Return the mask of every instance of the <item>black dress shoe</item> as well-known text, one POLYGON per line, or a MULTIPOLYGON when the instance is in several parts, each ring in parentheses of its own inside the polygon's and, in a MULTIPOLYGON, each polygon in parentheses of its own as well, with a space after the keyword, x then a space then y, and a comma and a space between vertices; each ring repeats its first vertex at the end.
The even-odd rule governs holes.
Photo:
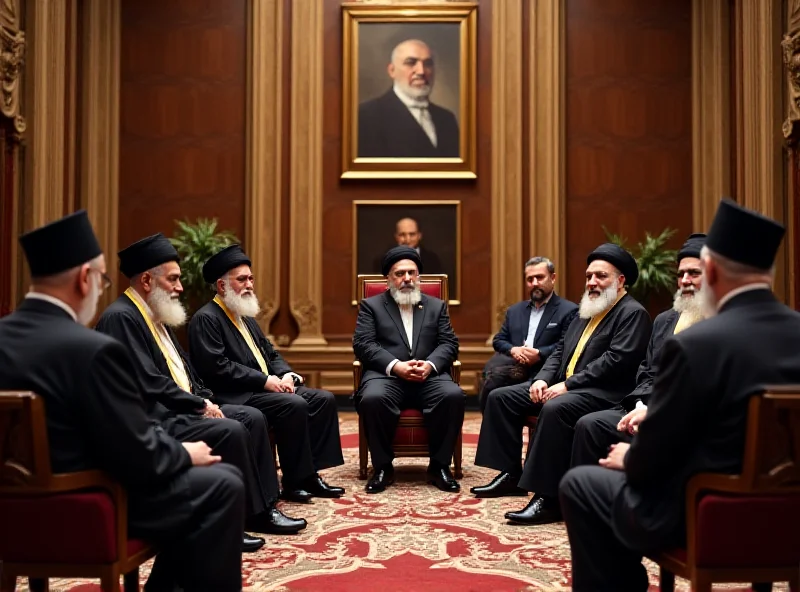
POLYGON ((539 524, 547 524, 562 521, 561 512, 556 499, 549 498, 545 498, 541 496, 535 495, 530 501, 524 509, 518 512, 507 512, 504 517, 514 523, 530 525, 539 524))
POLYGON ((280 492, 279 497, 284 500, 299 503, 309 503, 313 495, 308 491, 299 487, 284 487, 284 489, 280 492))
POLYGON ((460 485, 453 477, 449 467, 438 467, 430 466, 428 469, 429 484, 434 484, 436 487, 445 492, 456 492, 460 491, 460 485))
POLYGON ((271 534, 295 534, 306 527, 307 523, 305 519, 300 519, 292 518, 283 514, 280 510, 273 506, 268 510, 248 521, 248 530, 260 533, 271 534))
POLYGON ((519 476, 513 476, 506 472, 501 472, 488 485, 474 487, 470 489, 471 493, 475 494, 477 498, 494 498, 508 496, 527 496, 528 492, 518 486, 519 476))
POLYGON ((367 483, 365 489, 366 493, 371 494, 379 493, 385 490, 389 486, 394 483, 394 470, 392 464, 379 469, 375 469, 372 476, 367 483))
POLYGON ((329 486, 317 473, 314 476, 306 480, 303 484, 303 490, 316 497, 325 498, 340 498, 345 492, 344 488, 329 486))
POLYGON ((265 544, 265 540, 263 538, 257 537, 252 536, 245 532, 243 535, 242 552, 254 552, 261 548, 265 544))

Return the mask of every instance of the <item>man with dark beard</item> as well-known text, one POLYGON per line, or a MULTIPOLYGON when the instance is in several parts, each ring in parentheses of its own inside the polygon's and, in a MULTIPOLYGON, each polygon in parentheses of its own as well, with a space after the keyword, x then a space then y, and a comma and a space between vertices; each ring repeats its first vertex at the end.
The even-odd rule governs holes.
MULTIPOLYGON (((94 318, 101 293, 110 286, 103 254, 85 211, 81 210, 19 237, 32 276, 31 288, 16 311, 0 320, 0 390, 31 390, 44 401, 52 473, 103 470, 119 481, 127 493, 129 535, 157 545, 159 551, 144 590, 165 590, 241 592, 241 539, 245 516, 245 494, 241 471, 213 456, 200 434, 180 444, 147 416, 127 348, 116 340, 86 328, 94 318)), ((47 547, 47 533, 37 535, 47 547)))
MULTIPOLYGON (((625 286, 634 284, 639 276, 636 261, 627 251, 615 244, 607 243, 595 249, 587 258, 586 288, 580 304, 578 316, 570 325, 565 335, 534 379, 528 393, 496 400, 487 404, 478 444, 476 464, 502 471, 494 480, 513 483, 518 476, 518 490, 536 494, 522 511, 505 513, 506 518, 516 523, 529 524, 549 523, 561 519, 556 496, 560 479, 569 468, 575 423, 583 416, 594 411, 611 408, 634 388, 638 365, 644 359, 652 323, 646 310, 626 292, 625 286), (538 414, 538 422, 528 458, 520 477, 521 430, 526 418, 538 414)), ((503 495, 520 494, 507 485, 503 495)))
MULTIPOLYGON (((116 338, 130 348, 137 379, 150 416, 159 421, 166 431, 180 441, 203 439, 226 461, 237 466, 244 475, 247 488, 248 526, 252 531, 276 534, 291 534, 305 528, 306 520, 286 517, 275 505, 278 497, 277 474, 269 443, 267 425, 261 413, 251 408, 232 405, 218 406, 211 401, 214 394, 204 387, 181 348, 172 330, 186 322, 186 313, 179 299, 182 291, 178 253, 166 237, 157 234, 138 241, 119 252, 120 270, 130 281, 130 288, 104 311, 95 329, 116 338)), ((245 534, 245 549, 254 550, 263 544, 263 540, 245 534)))
POLYGON ((619 442, 630 442, 647 412, 647 403, 651 393, 654 378, 658 370, 658 362, 661 351, 667 339, 691 326, 703 318, 701 297, 702 283, 702 271, 700 253, 706 234, 691 234, 678 252, 678 289, 675 294, 672 308, 659 314, 655 319, 646 358, 639 367, 636 388, 614 408, 584 415, 576 424, 572 452, 572 466, 584 464, 595 464, 607 455, 610 446, 619 442))
POLYGON ((374 471, 366 486, 366 493, 379 493, 394 482, 392 446, 401 410, 410 406, 422 408, 428 434, 430 462, 428 468, 429 481, 445 492, 457 492, 460 488, 449 467, 464 418, 465 398, 463 391, 451 378, 449 371, 458 354, 458 340, 451 326, 446 302, 420 293, 418 279, 423 267, 417 250, 404 245, 391 248, 383 259, 382 274, 387 277, 388 291, 361 301, 353 341, 354 353, 363 365, 363 376, 356 397, 357 410, 363 420, 374 471))
POLYGON ((259 311, 250 260, 239 245, 231 245, 212 256, 203 266, 203 276, 206 282, 215 286, 217 295, 194 314, 189 326, 190 356, 202 379, 215 393, 217 400, 256 409, 264 415, 275 430, 283 477, 283 498, 295 501, 307 501, 311 496, 337 498, 344 494, 344 488, 329 486, 317 471, 343 464, 336 403, 332 392, 305 387, 302 377, 295 373, 266 337, 255 319, 259 311))

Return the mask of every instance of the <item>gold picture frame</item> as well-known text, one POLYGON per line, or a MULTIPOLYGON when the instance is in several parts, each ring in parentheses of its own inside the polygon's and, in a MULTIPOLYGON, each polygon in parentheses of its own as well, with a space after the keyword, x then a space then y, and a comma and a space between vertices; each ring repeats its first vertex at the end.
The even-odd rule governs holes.
POLYGON ((343 4, 343 27, 342 178, 422 178, 475 179, 477 175, 476 99, 477 51, 477 4, 473 2, 386 6, 350 2, 343 4), (413 64, 418 62, 423 66, 417 75, 412 73, 413 64), (421 111, 407 105, 425 105, 421 111), (452 71, 457 63, 457 75, 452 71))
POLYGON ((448 305, 461 305, 461 200, 353 200, 352 213, 352 304, 357 305, 357 284, 359 275, 379 273, 381 261, 386 251, 398 243, 394 235, 397 222, 409 218, 415 221, 420 234, 418 243, 425 275, 447 274, 448 278, 448 305))

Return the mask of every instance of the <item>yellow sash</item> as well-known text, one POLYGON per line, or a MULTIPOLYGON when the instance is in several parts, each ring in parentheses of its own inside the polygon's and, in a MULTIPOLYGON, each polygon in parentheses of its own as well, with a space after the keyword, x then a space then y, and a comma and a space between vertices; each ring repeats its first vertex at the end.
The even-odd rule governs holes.
POLYGON ((134 292, 132 288, 128 288, 124 293, 135 305, 144 319, 155 341, 165 358, 172 378, 181 389, 191 393, 192 389, 185 368, 181 373, 175 366, 169 353, 158 332, 157 332, 149 315, 143 308, 137 296, 134 292))
POLYGON ((693 324, 692 321, 687 313, 681 313, 675 327, 673 334, 677 334, 691 326, 693 324))
POLYGON ((213 300, 224 312, 233 325, 238 329, 251 351, 257 360, 262 372, 269 375, 268 366, 260 351, 255 344, 252 336, 243 321, 237 322, 236 318, 217 294, 213 300))
POLYGON ((587 325, 582 334, 570 360, 566 373, 566 378, 569 378, 573 375, 576 364, 584 349, 586 344, 597 327, 604 318, 627 292, 624 289, 618 296, 613 305, 601 313, 593 317, 587 325))

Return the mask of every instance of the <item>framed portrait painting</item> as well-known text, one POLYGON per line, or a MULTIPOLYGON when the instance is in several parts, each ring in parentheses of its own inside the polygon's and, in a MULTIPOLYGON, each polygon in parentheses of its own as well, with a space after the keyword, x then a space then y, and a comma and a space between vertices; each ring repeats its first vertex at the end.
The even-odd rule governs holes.
POLYGON ((355 293, 358 274, 377 274, 381 272, 382 259, 387 251, 398 244, 405 244, 417 250, 422 262, 423 274, 448 274, 448 284, 449 304, 456 305, 460 304, 461 240, 461 205, 459 200, 422 201, 390 200, 375 201, 365 200, 353 200, 353 304, 355 304, 355 293))
POLYGON ((477 4, 454 2, 443 5, 422 4, 393 6, 350 3, 343 4, 343 83, 342 178, 476 178, 476 62, 477 4))

